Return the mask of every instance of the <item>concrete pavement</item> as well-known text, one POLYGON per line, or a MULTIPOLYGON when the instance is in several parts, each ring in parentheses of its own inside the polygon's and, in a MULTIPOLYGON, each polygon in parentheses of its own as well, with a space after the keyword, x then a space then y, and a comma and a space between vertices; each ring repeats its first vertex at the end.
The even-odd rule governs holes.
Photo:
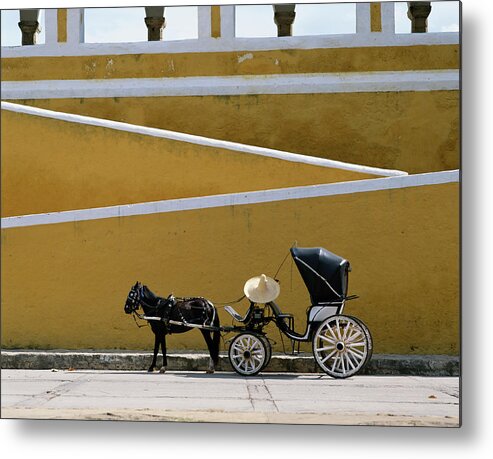
POLYGON ((210 375, 200 372, 171 371, 164 374, 134 371, 58 370, 2 370, 2 418, 148 420, 160 421, 319 424, 349 425, 424 426, 459 427, 459 377, 378 376, 357 376, 343 380, 336 380, 320 374, 265 373, 255 377, 242 377, 234 373, 220 372, 210 375))

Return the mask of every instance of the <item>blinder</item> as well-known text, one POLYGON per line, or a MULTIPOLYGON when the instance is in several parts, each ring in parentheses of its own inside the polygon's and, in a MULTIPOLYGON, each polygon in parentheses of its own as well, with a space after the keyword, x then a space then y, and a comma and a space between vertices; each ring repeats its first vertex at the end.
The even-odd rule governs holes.
POLYGON ((138 292, 135 288, 132 288, 129 293, 127 299, 125 306, 125 311, 128 315, 129 314, 136 311, 138 309, 140 301, 139 298, 140 296, 138 292))

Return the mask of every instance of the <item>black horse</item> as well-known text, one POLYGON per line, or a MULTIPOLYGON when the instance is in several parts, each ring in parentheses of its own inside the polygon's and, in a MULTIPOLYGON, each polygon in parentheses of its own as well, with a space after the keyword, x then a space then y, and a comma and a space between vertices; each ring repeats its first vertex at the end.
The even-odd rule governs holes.
POLYGON ((160 318, 160 320, 148 320, 155 337, 153 360, 148 370, 150 372, 155 371, 158 351, 160 345, 163 356, 163 365, 160 370, 161 374, 165 372, 167 366, 166 345, 166 334, 183 333, 196 327, 176 324, 181 324, 198 325, 214 328, 215 330, 200 328, 209 350, 210 358, 207 373, 213 373, 219 359, 219 348, 220 342, 219 319, 216 309, 210 301, 199 297, 179 299, 170 294, 165 300, 151 292, 148 287, 138 282, 130 289, 124 308, 125 313, 129 314, 136 313, 139 307, 142 307, 145 316, 160 318))

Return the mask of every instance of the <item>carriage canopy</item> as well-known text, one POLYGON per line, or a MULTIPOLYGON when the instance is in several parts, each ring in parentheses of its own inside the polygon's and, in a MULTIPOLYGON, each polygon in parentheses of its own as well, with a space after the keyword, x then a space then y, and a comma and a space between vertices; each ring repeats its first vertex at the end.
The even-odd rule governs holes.
POLYGON ((332 253, 324 248, 304 248, 292 247, 290 251, 307 288, 313 305, 323 303, 341 301, 346 297, 348 284, 348 273, 350 269, 350 263, 346 260, 332 253))

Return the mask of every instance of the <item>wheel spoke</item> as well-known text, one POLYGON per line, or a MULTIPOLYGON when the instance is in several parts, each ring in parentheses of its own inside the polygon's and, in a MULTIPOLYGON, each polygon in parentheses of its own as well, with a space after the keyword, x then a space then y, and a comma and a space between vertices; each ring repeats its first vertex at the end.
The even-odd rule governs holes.
POLYGON ((341 357, 341 361, 342 371, 344 375, 346 372, 344 361, 344 354, 342 354, 341 357))
MULTIPOLYGON (((331 326, 327 326, 329 327, 327 328, 330 333, 333 337, 336 343, 338 341, 338 337, 335 334, 331 326)), ((321 334, 320 336, 322 336, 321 334)))
POLYGON ((325 346, 327 347, 316 348, 315 351, 320 352, 329 351, 327 350, 335 349, 335 346, 325 346))
POLYGON ((324 341, 328 342, 332 344, 334 344, 338 341, 337 340, 333 340, 325 335, 319 335, 319 338, 324 341))
POLYGON ((321 363, 325 363, 325 361, 326 361, 334 355, 337 351, 335 350, 329 354, 322 359, 321 362, 321 363))
POLYGON ((354 353, 359 354, 363 356, 365 354, 364 349, 365 348, 361 349, 357 348, 351 346, 347 348, 348 350, 354 353))
POLYGON ((343 364, 342 359, 343 361, 342 354, 338 353, 339 357, 338 364, 337 363, 336 372, 337 370, 340 374, 342 372, 342 368, 343 364))
POLYGON ((354 349, 349 349, 348 347, 348 352, 355 356, 359 359, 361 359, 365 356, 364 352, 362 352, 358 350, 354 349))
POLYGON ((351 334, 347 339, 346 341, 349 342, 351 342, 359 336, 363 334, 362 333, 361 330, 355 329, 355 333, 351 334))
POLYGON ((336 328, 338 339, 341 340, 342 338, 341 339, 340 326, 339 319, 336 319, 336 328))
POLYGON ((358 341, 358 342, 346 344, 346 347, 351 348, 357 347, 356 348, 363 346, 364 347, 366 343, 364 342, 366 341, 358 341))
POLYGON ((332 372, 334 372, 337 362, 339 358, 339 356, 338 354, 334 360, 332 368, 332 372))
POLYGON ((354 370, 356 368, 353 363, 350 357, 350 353, 348 352, 346 353, 345 354, 348 364, 352 367, 351 368, 354 370))
POLYGON ((350 325, 348 322, 344 328, 344 332, 342 336, 342 337, 343 342, 346 338, 347 334, 350 329, 350 325))

